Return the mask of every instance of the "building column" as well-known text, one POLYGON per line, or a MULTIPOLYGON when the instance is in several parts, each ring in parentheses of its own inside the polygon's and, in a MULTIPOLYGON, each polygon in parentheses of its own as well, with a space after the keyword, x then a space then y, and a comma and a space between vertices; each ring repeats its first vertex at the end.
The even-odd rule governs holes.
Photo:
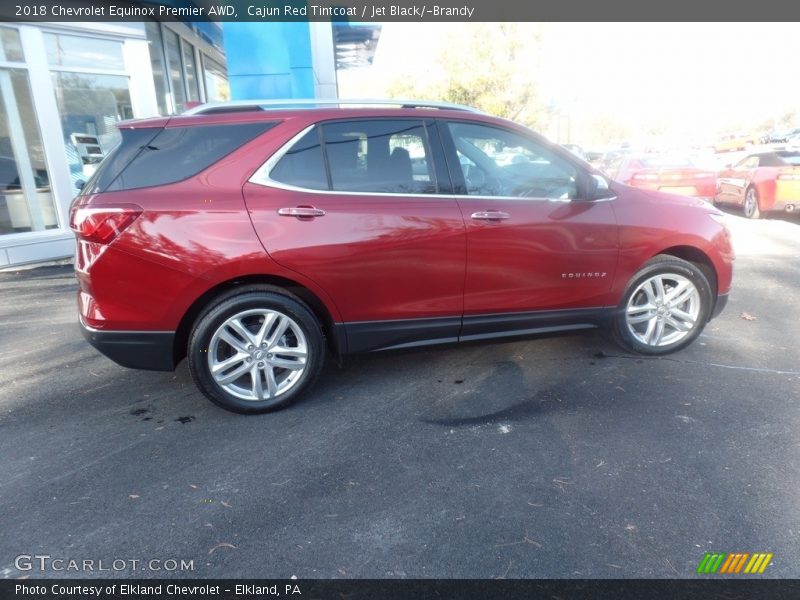
POLYGON ((320 97, 336 97, 336 78, 332 32, 330 22, 311 23, 304 22, 224 22, 223 29, 228 76, 233 100, 254 99, 281 99, 285 98, 306 99, 320 97))

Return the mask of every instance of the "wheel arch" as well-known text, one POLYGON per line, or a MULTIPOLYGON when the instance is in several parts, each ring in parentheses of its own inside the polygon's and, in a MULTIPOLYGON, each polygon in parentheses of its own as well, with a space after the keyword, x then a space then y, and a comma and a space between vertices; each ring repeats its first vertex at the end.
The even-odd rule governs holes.
POLYGON ((702 250, 694 246, 686 245, 676 245, 662 250, 652 257, 653 258, 658 255, 667 255, 682 259, 695 265, 703 272, 710 284, 714 300, 718 293, 718 277, 716 269, 709 255, 702 250))
POLYGON ((323 301, 310 289, 295 281, 285 277, 275 275, 251 274, 236 277, 216 284, 207 290, 196 299, 185 312, 176 330, 173 346, 173 360, 176 365, 186 356, 189 336, 193 325, 202 311, 223 294, 237 288, 252 285, 267 285, 278 288, 306 304, 318 320, 325 336, 330 351, 338 358, 345 353, 345 340, 341 338, 341 328, 337 328, 333 317, 323 301))

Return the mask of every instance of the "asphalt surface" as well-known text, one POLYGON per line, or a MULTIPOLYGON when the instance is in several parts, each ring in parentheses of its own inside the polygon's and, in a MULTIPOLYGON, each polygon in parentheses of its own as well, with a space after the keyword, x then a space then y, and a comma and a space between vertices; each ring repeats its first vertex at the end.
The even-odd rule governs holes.
POLYGON ((136 372, 116 366, 85 343, 76 326, 74 278, 68 265, 0 275, 0 577, 110 576, 115 572, 18 571, 14 557, 26 554, 78 560, 192 560, 193 571, 122 570, 117 576, 354 578, 443 577, 692 577, 705 551, 775 553, 765 577, 800 577, 800 428, 799 221, 773 219, 756 222, 731 217, 739 258, 729 307, 691 347, 666 359, 646 359, 625 355, 600 333, 357 357, 342 370, 330 363, 312 394, 282 413, 241 417, 216 408, 195 390, 184 363, 173 373, 136 372))

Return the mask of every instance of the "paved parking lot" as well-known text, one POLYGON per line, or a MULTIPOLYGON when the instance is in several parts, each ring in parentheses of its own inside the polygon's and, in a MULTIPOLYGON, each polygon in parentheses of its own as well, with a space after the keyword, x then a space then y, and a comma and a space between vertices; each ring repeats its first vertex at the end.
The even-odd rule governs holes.
MULTIPOLYGON (((731 217, 739 258, 729 307, 691 348, 663 360, 626 356, 599 333, 358 357, 341 370, 330 363, 313 394, 286 411, 262 416, 241 417, 214 407, 195 390, 184 364, 173 374, 130 371, 116 366, 86 345, 75 326, 74 281, 68 266, 0 274, 0 512, 0 577, 57 576, 54 571, 20 573, 13 565, 17 554, 44 554, 67 559, 192 559, 195 570, 175 575, 205 577, 691 577, 705 551, 774 552, 767 576, 800 577, 800 433, 800 268, 800 222, 776 219, 753 222, 731 217)), ((163 576, 166 572, 123 571, 122 575, 163 576)))

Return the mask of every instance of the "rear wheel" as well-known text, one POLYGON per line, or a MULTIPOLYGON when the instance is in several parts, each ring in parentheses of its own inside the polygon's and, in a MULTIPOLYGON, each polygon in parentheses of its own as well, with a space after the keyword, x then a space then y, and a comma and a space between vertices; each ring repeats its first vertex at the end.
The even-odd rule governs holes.
POLYGON ((761 215, 757 190, 753 187, 748 187, 745 194, 745 198, 743 208, 744 216, 751 219, 758 219, 761 215))
POLYGON ((324 338, 317 319, 305 305, 293 297, 271 291, 253 290, 227 296, 207 310, 198 320, 190 336, 188 351, 190 372, 199 389, 213 402, 231 411, 243 413, 264 412, 284 407, 296 399, 314 383, 324 363, 324 338))
POLYGON ((691 263, 675 257, 663 255, 651 260, 635 275, 629 284, 614 320, 614 332, 617 342, 627 350, 643 354, 656 355, 666 354, 684 348, 698 336, 709 319, 712 303, 712 290, 707 278, 699 268, 691 263))

